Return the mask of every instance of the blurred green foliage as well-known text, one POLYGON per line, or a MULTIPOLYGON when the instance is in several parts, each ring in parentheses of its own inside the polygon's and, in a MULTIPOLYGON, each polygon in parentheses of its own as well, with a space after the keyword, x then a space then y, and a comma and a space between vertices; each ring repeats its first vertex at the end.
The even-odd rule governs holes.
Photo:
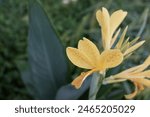
POLYGON ((28 22, 24 21, 24 18, 27 14, 27 2, 20 2, 20 0, 10 1, 12 0, 1 0, 0 7, 0 54, 0 99, 29 99, 30 97, 27 92, 25 87, 20 78, 20 73, 17 67, 17 63, 19 59, 25 60, 26 58, 26 49, 27 29, 27 23, 28 22))
MULTIPOLYGON (((124 21, 122 25, 123 29, 129 23, 129 29, 127 34, 131 37, 131 40, 138 34, 140 29, 143 31, 141 38, 147 41, 146 43, 127 60, 122 64, 123 67, 119 69, 124 69, 138 64, 142 62, 150 53, 150 45, 149 47, 150 39, 150 16, 148 12, 147 23, 142 30, 141 27, 145 19, 144 11, 148 8, 150 8, 150 4, 149 0, 123 0, 125 1, 119 0, 78 0, 74 1, 70 0, 70 2, 66 4, 63 1, 65 0, 41 0, 41 4, 45 9, 54 27, 62 41, 64 46, 73 46, 75 47, 79 39, 80 39, 84 36, 93 40, 95 43, 100 43, 100 29, 97 22, 95 18, 95 11, 103 6, 108 8, 111 12, 117 9, 122 9, 128 11, 128 15, 124 21)), ((20 77, 19 67, 24 67, 24 62, 27 61, 27 55, 26 50, 27 44, 28 22, 28 1, 26 0, 20 1, 22 0, 0 0, 0 99, 32 99, 22 81, 20 77)), ((123 99, 123 94, 128 92, 121 87, 125 84, 115 84, 110 86, 103 86, 101 91, 99 94, 100 99, 123 99), (107 88, 109 90, 104 90, 107 88)), ((136 99, 150 99, 150 89, 147 89, 141 93, 136 99)), ((70 63, 70 70, 73 77, 80 73, 81 69, 75 69, 77 68, 70 63)), ((97 45, 101 48, 99 44, 97 45)), ((70 81, 72 80, 70 77, 70 81)))

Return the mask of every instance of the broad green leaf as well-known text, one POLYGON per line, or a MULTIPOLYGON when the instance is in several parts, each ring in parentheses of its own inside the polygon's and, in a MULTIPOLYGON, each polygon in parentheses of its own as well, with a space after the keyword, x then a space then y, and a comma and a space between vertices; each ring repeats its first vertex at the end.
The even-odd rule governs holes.
POLYGON ((77 99, 85 93, 88 89, 89 88, 92 76, 89 76, 84 82, 81 87, 82 88, 77 89, 72 86, 71 84, 66 85, 60 88, 56 96, 56 99, 59 100, 73 100, 77 99))
POLYGON ((29 28, 28 47, 29 61, 30 69, 28 77, 23 77, 23 80, 32 94, 36 99, 54 99, 56 95, 57 90, 63 85, 65 84, 65 80, 67 75, 67 65, 65 55, 65 53, 62 46, 53 29, 45 12, 38 2, 35 0, 30 0, 29 5, 29 28), (30 87, 28 87, 29 84, 30 87))

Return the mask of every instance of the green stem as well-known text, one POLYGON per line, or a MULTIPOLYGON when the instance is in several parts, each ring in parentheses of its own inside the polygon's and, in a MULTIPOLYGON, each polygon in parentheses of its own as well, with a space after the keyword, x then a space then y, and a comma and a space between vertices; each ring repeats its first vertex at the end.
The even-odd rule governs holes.
POLYGON ((99 90, 102 84, 103 80, 105 77, 105 73, 102 74, 98 73, 94 73, 92 78, 90 87, 89 96, 89 100, 96 100, 96 97, 99 90))

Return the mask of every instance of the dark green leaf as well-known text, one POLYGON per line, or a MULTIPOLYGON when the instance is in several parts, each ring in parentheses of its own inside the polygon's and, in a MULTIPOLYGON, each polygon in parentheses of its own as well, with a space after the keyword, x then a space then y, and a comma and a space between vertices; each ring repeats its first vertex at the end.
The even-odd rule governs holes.
POLYGON ((36 0, 30 0, 29 5, 29 33, 28 48, 29 58, 30 70, 28 73, 28 77, 23 77, 24 83, 28 85, 31 87, 28 87, 30 92, 31 92, 36 99, 54 99, 55 96, 57 91, 61 86, 65 84, 65 80, 67 73, 67 65, 64 51, 62 46, 53 29, 46 14, 43 9, 40 5, 36 0))

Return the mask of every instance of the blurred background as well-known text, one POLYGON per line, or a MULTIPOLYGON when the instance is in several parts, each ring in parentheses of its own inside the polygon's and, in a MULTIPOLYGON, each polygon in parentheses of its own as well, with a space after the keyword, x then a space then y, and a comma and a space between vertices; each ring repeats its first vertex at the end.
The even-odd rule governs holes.
MULTIPOLYGON (((104 6, 112 12, 118 9, 122 9, 128 11, 128 14, 121 26, 123 30, 127 24, 129 27, 127 35, 128 37, 129 35, 131 40, 135 38, 137 35, 141 35, 141 40, 146 40, 146 43, 127 60, 123 64, 121 69, 129 68, 130 67, 142 63, 145 58, 150 54, 150 14, 147 10, 150 6, 150 0, 89 0, 42 0, 40 1, 46 12, 63 44, 65 47, 72 46, 76 47, 78 40, 84 36, 91 39, 96 43, 100 38, 100 29, 96 20, 95 15, 96 10, 104 6)), ((27 60, 27 54, 26 50, 27 48, 28 26, 28 0, 0 0, 0 99, 34 99, 29 94, 21 78, 20 70, 19 72, 20 67, 24 67, 24 64, 27 60)), ((100 99, 123 99, 123 95, 125 91, 121 88, 119 84, 114 84, 110 89, 100 94, 106 93, 110 94, 104 97, 102 95, 100 99), (116 89, 112 96, 110 93, 113 89, 116 89), (118 93, 123 94, 118 96, 118 93)), ((141 93, 135 99, 150 99, 150 89, 147 88, 141 93)), ((76 67, 70 63, 70 70, 73 76, 74 76, 80 73, 81 69, 76 69, 76 67)))

